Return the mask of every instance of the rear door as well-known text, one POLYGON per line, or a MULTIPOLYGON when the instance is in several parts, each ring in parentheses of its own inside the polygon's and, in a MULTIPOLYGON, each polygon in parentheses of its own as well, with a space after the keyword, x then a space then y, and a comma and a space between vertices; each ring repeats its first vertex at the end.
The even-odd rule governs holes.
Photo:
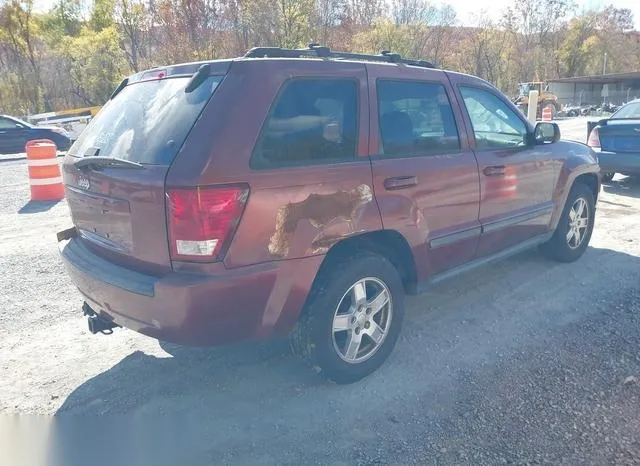
POLYGON ((474 257, 480 234, 480 225, 478 220, 479 198, 479 177, 476 159, 468 146, 457 103, 446 76, 440 71, 416 68, 373 65, 369 67, 369 85, 372 108, 371 135, 371 154, 375 192, 385 229, 396 230, 408 239, 417 259, 418 278, 422 279, 468 261, 474 257))
POLYGON ((179 69, 173 77, 171 69, 151 72, 137 76, 101 109, 69 151, 64 161, 63 172, 65 187, 72 218, 82 240, 97 253, 117 263, 142 271, 161 273, 171 268, 167 237, 165 205, 165 176, 191 128, 223 78, 222 70, 216 70, 191 92, 186 92, 185 88, 196 68, 189 73, 179 69), (75 162, 94 156, 116 158, 138 163, 140 167, 90 165, 79 169, 75 162))
POLYGON ((492 254, 548 232, 553 207, 552 196, 556 175, 553 163, 552 147, 548 145, 533 145, 530 136, 531 128, 519 111, 492 87, 478 83, 459 83, 457 90, 466 111, 467 126, 472 130, 472 140, 479 166, 481 195, 479 216, 483 231, 478 250, 478 257, 492 254))

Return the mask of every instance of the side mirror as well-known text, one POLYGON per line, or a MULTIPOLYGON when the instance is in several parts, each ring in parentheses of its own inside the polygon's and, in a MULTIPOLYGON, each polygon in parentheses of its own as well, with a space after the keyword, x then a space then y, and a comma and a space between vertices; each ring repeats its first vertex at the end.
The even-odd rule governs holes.
POLYGON ((17 129, 24 129, 25 127, 25 126, 19 123, 16 123, 15 125, 17 129))
POLYGON ((537 122, 534 133, 534 140, 536 145, 554 143, 560 140, 561 135, 559 126, 555 123, 543 122, 537 122))

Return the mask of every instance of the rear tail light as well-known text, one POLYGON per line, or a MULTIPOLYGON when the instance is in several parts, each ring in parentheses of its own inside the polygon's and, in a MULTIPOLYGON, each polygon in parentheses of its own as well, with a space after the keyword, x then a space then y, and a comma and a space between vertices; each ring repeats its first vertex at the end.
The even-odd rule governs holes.
POLYGON ((594 127, 590 132, 588 140, 587 145, 593 148, 601 148, 601 144, 599 136, 599 131, 598 127, 594 127))
POLYGON ((167 193, 170 250, 172 259, 190 261, 212 261, 220 259, 222 254, 226 250, 241 217, 248 197, 249 189, 245 186, 225 186, 223 187, 202 187, 169 189, 167 193))

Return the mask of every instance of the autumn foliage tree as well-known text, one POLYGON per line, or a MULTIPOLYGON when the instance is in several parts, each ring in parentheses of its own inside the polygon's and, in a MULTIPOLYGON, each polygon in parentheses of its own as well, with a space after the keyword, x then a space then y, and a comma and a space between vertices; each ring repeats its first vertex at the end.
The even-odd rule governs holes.
POLYGON ((410 57, 430 60, 441 67, 474 74, 487 79, 508 93, 514 92, 518 82, 602 72, 606 53, 608 72, 640 70, 640 34, 633 31, 633 18, 630 11, 612 6, 593 11, 577 12, 571 0, 515 0, 497 17, 480 14, 473 25, 461 25, 454 8, 432 0, 58 0, 48 12, 35 11, 34 0, 0 0, 0 113, 24 114, 104 103, 114 86, 126 75, 151 67, 171 63, 239 56, 252 46, 303 47, 312 42, 322 43, 336 49, 369 53, 391 50, 410 57))

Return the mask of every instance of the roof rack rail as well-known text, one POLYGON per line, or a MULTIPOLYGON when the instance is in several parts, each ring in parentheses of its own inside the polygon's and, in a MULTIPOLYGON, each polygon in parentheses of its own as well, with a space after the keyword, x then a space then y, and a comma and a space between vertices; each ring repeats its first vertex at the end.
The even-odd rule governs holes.
POLYGON ((428 61, 403 58, 400 54, 393 53, 387 50, 382 51, 379 55, 360 54, 354 53, 333 51, 328 47, 311 43, 308 48, 298 49, 289 49, 277 47, 256 47, 251 49, 245 53, 244 58, 294 58, 309 57, 342 59, 394 63, 409 65, 427 68, 435 68, 434 64, 428 61))

